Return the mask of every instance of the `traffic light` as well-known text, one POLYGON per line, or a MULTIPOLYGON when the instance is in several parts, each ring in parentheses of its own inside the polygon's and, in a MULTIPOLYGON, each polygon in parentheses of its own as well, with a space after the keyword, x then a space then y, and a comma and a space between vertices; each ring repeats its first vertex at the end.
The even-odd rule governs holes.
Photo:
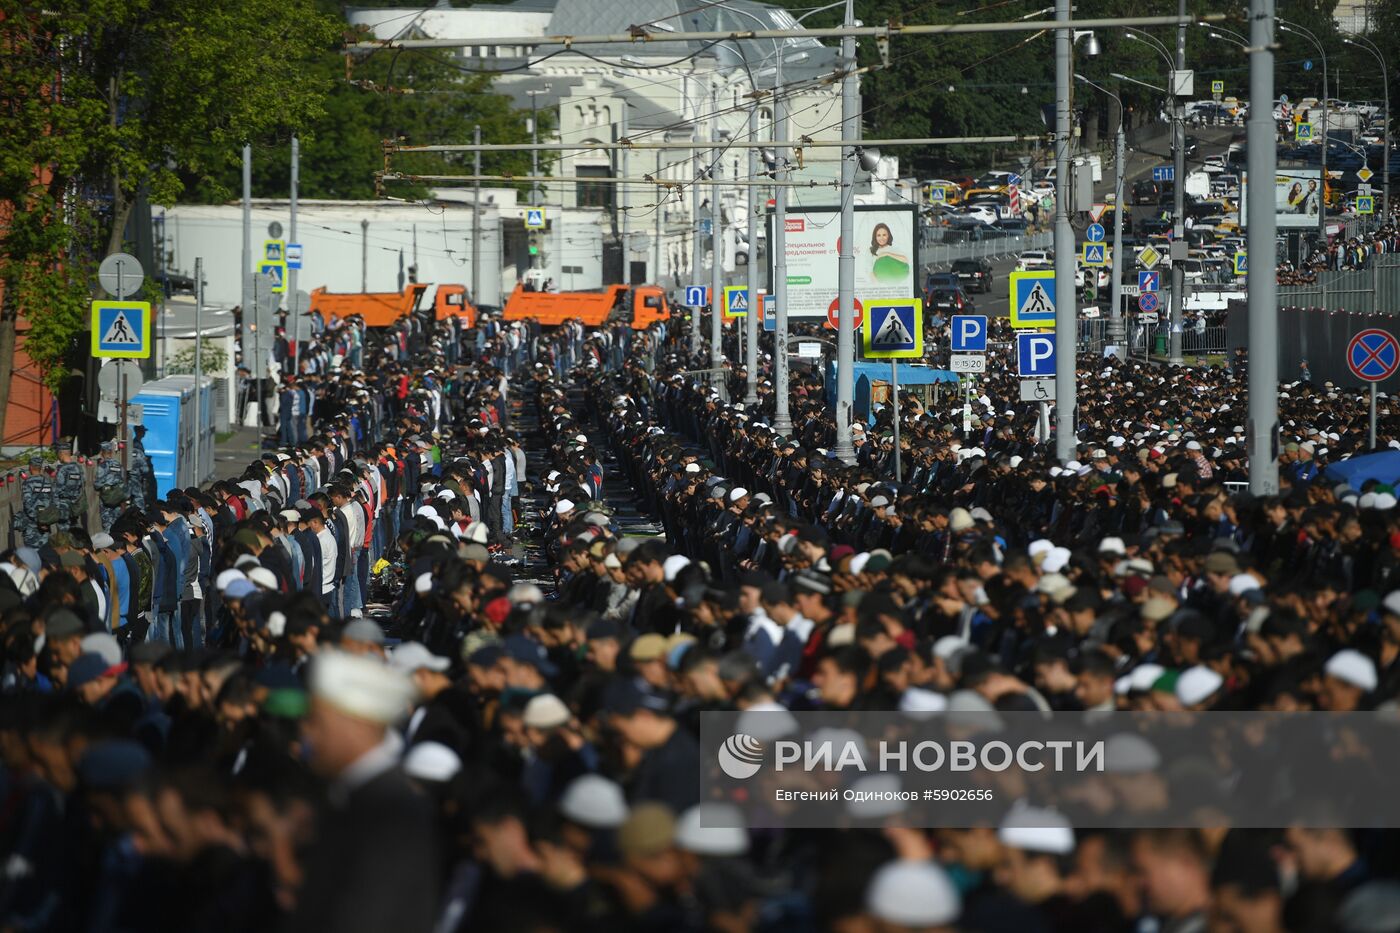
POLYGON ((529 233, 528 248, 528 252, 531 257, 539 256, 542 239, 539 231, 532 231, 529 233))

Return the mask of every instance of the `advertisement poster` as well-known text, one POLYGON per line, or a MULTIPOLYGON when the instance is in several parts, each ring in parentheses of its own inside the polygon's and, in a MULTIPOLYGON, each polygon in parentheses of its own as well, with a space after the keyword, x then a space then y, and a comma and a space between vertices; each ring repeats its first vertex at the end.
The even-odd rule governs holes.
MULTIPOLYGON (((1316 228, 1318 224, 1318 212, 1322 204, 1321 177, 1320 169, 1310 168, 1280 168, 1275 171, 1274 194, 1276 221, 1278 228, 1316 228)), ((1241 201, 1241 225, 1247 225, 1248 173, 1242 176, 1241 201)))
MULTIPOLYGON (((918 257, 915 207, 914 206, 856 206, 854 220, 855 297, 864 304, 877 299, 908 299, 921 295, 917 281, 918 257)), ((839 208, 790 208, 786 215, 787 295, 789 318, 826 318, 830 305, 838 296, 839 208)))

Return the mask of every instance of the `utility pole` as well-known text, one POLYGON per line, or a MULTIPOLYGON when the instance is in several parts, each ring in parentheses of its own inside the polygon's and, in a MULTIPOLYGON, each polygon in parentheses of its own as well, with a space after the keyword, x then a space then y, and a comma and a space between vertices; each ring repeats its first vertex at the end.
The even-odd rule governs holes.
POLYGON ((787 111, 783 78, 783 56, 780 51, 776 58, 773 104, 773 135, 775 165, 774 180, 779 183, 774 187, 775 208, 769 247, 773 258, 772 289, 776 319, 773 358, 773 380, 775 399, 774 430, 784 436, 790 435, 792 428, 789 404, 787 274, 786 245, 786 213, 788 189, 784 183, 788 178, 788 149, 775 144, 787 138, 787 111))
POLYGON ((1110 293, 1112 308, 1109 325, 1110 337, 1113 343, 1120 346, 1124 345, 1126 332, 1122 301, 1122 280, 1123 258, 1122 231, 1125 209, 1124 193, 1125 175, 1125 136, 1123 126, 1123 109, 1121 100, 1115 94, 1114 98, 1118 116, 1115 139, 1115 203, 1111 274, 1112 278, 1110 293))
MULTIPOLYGON (((1185 100, 1179 95, 1181 77, 1186 69, 1185 48, 1186 25, 1178 25, 1175 70, 1170 76, 1169 104, 1173 109, 1174 200, 1173 241, 1171 245, 1172 277, 1169 346, 1169 363, 1179 365, 1184 362, 1183 351, 1184 309, 1186 297, 1185 264, 1189 247, 1186 241, 1184 187, 1186 177, 1185 146, 1185 100)), ((1186 0, 1178 0, 1178 14, 1185 16, 1186 0)))
POLYGON ((206 427, 203 403, 202 378, 202 314, 204 294, 202 257, 197 257, 194 266, 195 307, 194 323, 194 378, 196 423, 193 435, 193 456, 195 484, 201 484, 206 477, 201 469, 200 455, 201 437, 206 427))
MULTIPOLYGON (((473 211, 472 216, 471 272, 471 302, 478 307, 481 303, 480 288, 480 251, 481 229, 481 189, 479 180, 474 183, 473 211)), ((474 154, 474 172, 478 179, 481 174, 481 154, 479 148, 474 154)), ((473 129, 473 144, 480 146, 480 125, 475 125, 473 129)))
MULTIPOLYGON (((650 283, 660 285, 663 252, 662 239, 662 229, 663 205, 666 199, 666 189, 658 186, 655 192, 654 199, 657 206, 653 213, 654 232, 652 254, 652 260, 648 276, 650 283)), ((654 175, 659 181, 661 177, 661 154, 659 150, 656 154, 656 163, 654 175)))
POLYGON ((723 189, 717 184, 723 176, 723 161, 726 154, 719 148, 720 132, 717 112, 719 87, 717 83, 712 85, 710 127, 710 135, 712 159, 711 164, 713 176, 716 183, 710 190, 711 208, 711 244, 712 264, 710 350, 709 364, 713 371, 710 375, 711 386, 718 391, 722 401, 727 401, 727 381, 719 371, 722 366, 722 343, 724 282, 721 241, 722 237, 723 219, 721 202, 723 189))
POLYGON ((368 247, 367 234, 369 223, 369 219, 362 219, 361 223, 362 235, 362 293, 368 293, 367 280, 368 247))
MULTIPOLYGON (((841 176, 840 246, 838 253, 838 333, 837 346, 836 439, 834 455, 848 465, 854 463, 855 457, 851 436, 851 419, 853 404, 854 332, 854 189, 856 170, 856 147, 850 145, 842 147, 841 176)), ((859 90, 856 75, 856 41, 853 35, 842 37, 842 137, 846 140, 858 140, 861 129, 859 90)), ((844 26, 855 26, 853 0, 846 1, 844 26)))
MULTIPOLYGON (((702 281, 703 267, 703 241, 700 214, 701 201, 700 197, 701 185, 692 183, 691 190, 692 258, 691 282, 697 284, 702 281)), ((701 306, 691 307, 691 327, 689 353, 693 357, 699 354, 701 343, 701 306)), ((698 148, 692 150, 692 174, 698 180, 701 173, 701 164, 698 148)), ((692 142, 698 142, 698 114, 692 130, 692 142)))
POLYGON ((253 272, 251 226, 251 182, 252 162, 251 145, 245 144, 242 151, 242 236, 241 303, 244 325, 244 334, 248 329, 248 322, 254 313, 251 276, 253 272))
MULTIPOLYGON (((308 310, 301 307, 298 300, 298 282, 299 270, 295 268, 287 268, 287 293, 290 297, 290 310, 292 318, 293 358, 293 373, 299 373, 301 325, 302 313, 308 310)), ((299 243, 297 229, 299 169, 299 138, 294 135, 291 140, 289 243, 299 243)))
MULTIPOLYGON (((1245 186, 1249 221, 1246 232, 1248 253, 1258 263, 1259 272, 1247 276, 1249 353, 1247 437, 1250 491, 1257 496, 1277 494, 1279 487, 1277 439, 1278 423, 1278 331, 1277 286, 1273 268, 1276 228, 1273 184, 1258 183, 1245 186)), ((1274 0, 1251 0, 1249 56, 1251 102, 1261 102, 1260 106, 1251 106, 1247 123, 1247 167, 1250 178, 1268 180, 1274 179, 1277 165, 1275 128, 1269 104, 1274 100, 1274 0)))
MULTIPOLYGON (((628 185, 620 184, 615 187, 615 202, 619 220, 622 263, 622 282, 628 286, 632 285, 630 271, 630 250, 628 224, 628 185)), ((627 104, 625 98, 620 98, 621 104, 619 142, 628 136, 628 123, 627 104)), ((629 151, 624 147, 620 152, 620 175, 624 178, 629 177, 628 165, 629 161, 629 151)))
MULTIPOLYGON (((1056 369, 1055 373, 1057 426, 1055 434, 1057 459, 1063 464, 1075 459, 1077 446, 1076 427, 1076 333, 1077 299, 1075 285, 1074 233, 1070 222, 1071 176, 1071 134, 1073 27, 1056 30, 1056 117, 1055 140, 1056 191, 1054 239, 1056 369)), ((1071 15, 1071 0, 1056 0, 1056 18, 1067 22, 1071 15)))
MULTIPOLYGON (((762 300, 758 294, 760 279, 757 255, 757 212, 758 196, 756 188, 750 186, 744 189, 747 193, 747 227, 746 232, 748 244, 747 281, 748 308, 744 323, 744 329, 747 341, 745 362, 746 378, 744 402, 747 408, 757 402, 758 323, 762 308, 762 300)), ((747 168, 748 181, 753 181, 757 174, 757 151, 751 147, 748 151, 747 168)), ((748 135, 753 139, 757 133, 757 104, 748 114, 748 135)))

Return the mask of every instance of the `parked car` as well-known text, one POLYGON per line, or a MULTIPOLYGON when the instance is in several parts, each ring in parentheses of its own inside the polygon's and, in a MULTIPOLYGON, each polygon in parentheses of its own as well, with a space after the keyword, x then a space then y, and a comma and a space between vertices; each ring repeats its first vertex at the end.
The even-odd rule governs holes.
POLYGON ((1159 183, 1149 180, 1141 180, 1133 183, 1132 194, 1133 203, 1151 205, 1156 204, 1160 193, 1159 183))
POLYGON ((1041 249, 1033 249, 1022 252, 1017 263, 1017 271, 1023 271, 1053 269, 1053 256, 1050 251, 1041 249))
POLYGON ((960 278, 955 271, 936 273, 928 273, 923 287, 926 293, 938 289, 951 289, 960 287, 960 278))
POLYGON ((989 261, 982 259, 961 259, 953 262, 951 269, 957 276, 966 291, 986 294, 991 291, 992 283, 992 268, 989 261))
POLYGON ((970 296, 961 287, 945 288, 941 287, 931 290, 926 294, 925 307, 945 314, 956 314, 971 313, 975 311, 975 305, 970 296))

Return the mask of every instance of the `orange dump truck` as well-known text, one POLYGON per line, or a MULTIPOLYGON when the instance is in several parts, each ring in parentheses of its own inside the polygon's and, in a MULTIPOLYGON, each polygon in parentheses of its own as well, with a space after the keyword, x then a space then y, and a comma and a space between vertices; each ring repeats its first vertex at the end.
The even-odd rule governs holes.
MULTIPOLYGON (((319 312, 326 321, 333 316, 343 319, 356 315, 361 316, 369 327, 386 327, 411 314, 425 310, 423 303, 431 284, 409 283, 402 293, 332 293, 323 287, 315 289, 310 293, 310 307, 313 312, 319 312)), ((441 321, 454 316, 463 318, 463 325, 469 328, 475 325, 476 310, 467 299, 465 286, 454 284, 437 284, 433 304, 434 318, 441 321)))
POLYGON ((580 319, 586 326, 598 326, 609 320, 628 320, 634 329, 643 330, 655 322, 669 319, 670 315, 664 292, 660 287, 648 285, 639 286, 613 285, 597 291, 555 292, 526 291, 518 284, 507 300, 503 312, 504 319, 508 321, 535 319, 543 326, 558 326, 567 320, 580 319))

